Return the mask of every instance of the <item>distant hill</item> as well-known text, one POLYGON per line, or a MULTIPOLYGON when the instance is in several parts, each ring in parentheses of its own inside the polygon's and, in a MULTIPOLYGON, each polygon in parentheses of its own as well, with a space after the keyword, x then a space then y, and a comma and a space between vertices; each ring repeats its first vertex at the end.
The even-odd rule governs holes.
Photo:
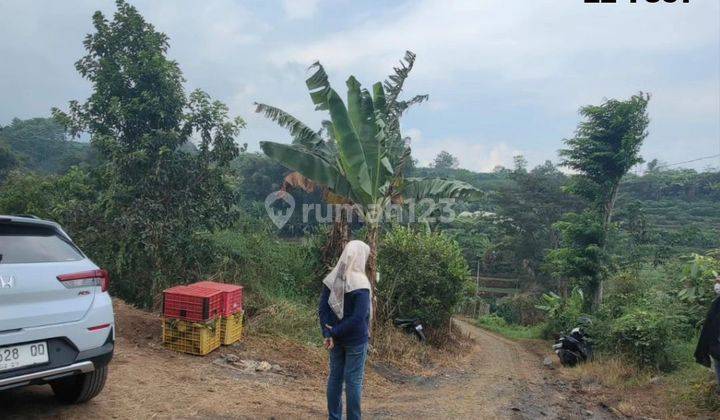
MULTIPOLYGON (((693 251, 720 247, 720 172, 700 172, 690 169, 663 169, 655 168, 641 176, 630 174, 623 181, 617 203, 615 220, 624 226, 637 222, 637 217, 645 225, 653 243, 667 245, 683 251, 693 251)), ((491 173, 478 173, 464 169, 455 169, 415 168, 411 176, 436 177, 461 180, 469 183, 488 193, 487 198, 480 209, 494 211, 498 204, 493 198, 493 193, 513 186, 513 182, 506 169, 491 173)))
MULTIPOLYGON (((73 141, 68 138, 63 127, 51 118, 34 118, 23 120, 15 118, 8 126, 0 126, 0 178, 11 169, 19 169, 34 172, 45 175, 64 174, 71 166, 98 161, 92 147, 88 141, 73 141)), ((199 149, 193 144, 188 142, 179 148, 186 153, 197 153, 199 149)))
MULTIPOLYGON (((63 128, 51 118, 34 118, 26 120, 21 120, 16 118, 8 126, 0 126, 0 150, 4 150, 6 154, 0 151, 0 159, 6 163, 13 161, 12 166, 18 168, 44 174, 56 174, 63 173, 72 166, 90 160, 91 148, 89 144, 72 141, 68 140, 63 128)), ((0 161, 0 171, 4 165, 0 161)))
POLYGON ((691 169, 652 170, 642 176, 630 175, 624 179, 618 201, 618 221, 629 223, 645 223, 649 236, 654 237, 653 242, 687 252, 720 247, 720 172, 697 172, 691 169), (630 217, 632 213, 640 210, 640 219, 630 217))

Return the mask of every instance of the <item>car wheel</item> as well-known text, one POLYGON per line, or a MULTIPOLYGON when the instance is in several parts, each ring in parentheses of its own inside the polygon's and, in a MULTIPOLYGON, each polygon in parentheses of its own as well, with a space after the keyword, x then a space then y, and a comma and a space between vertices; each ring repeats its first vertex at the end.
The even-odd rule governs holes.
POLYGON ((83 403, 89 401, 101 392, 105 384, 108 371, 107 366, 104 366, 91 372, 60 379, 50 382, 56 398, 62 403, 71 404, 83 403))

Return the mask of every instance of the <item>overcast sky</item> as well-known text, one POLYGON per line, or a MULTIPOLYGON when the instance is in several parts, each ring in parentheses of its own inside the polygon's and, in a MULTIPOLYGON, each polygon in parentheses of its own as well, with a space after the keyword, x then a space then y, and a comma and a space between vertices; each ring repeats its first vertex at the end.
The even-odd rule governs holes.
MULTIPOLYGON (((229 105, 232 112, 245 118, 248 126, 239 139, 256 151, 260 140, 290 141, 288 135, 252 111, 254 100, 282 107, 317 128, 324 115, 314 111, 304 85, 307 67, 317 59, 325 65, 337 90, 344 92, 344 80, 352 73, 367 86, 385 77, 407 48, 419 55, 406 94, 429 93, 430 101, 413 109, 403 121, 404 133, 412 137, 413 155, 425 165, 442 149, 455 154, 464 168, 486 171, 497 165, 511 166, 513 155, 524 154, 532 165, 548 159, 555 161, 563 138, 571 137, 578 121, 577 107, 599 103, 606 97, 625 98, 641 90, 652 93, 650 134, 643 149, 643 157, 673 163, 720 153, 720 0, 690 0, 690 4, 618 0, 618 4, 584 5, 583 0, 365 1, 340 0, 132 0, 146 19, 171 38, 170 56, 178 61, 186 77, 188 89, 201 88, 229 105)), ((91 15, 96 10, 113 13, 113 1, 0 0, 0 124, 6 124, 14 117, 48 116, 51 106, 65 107, 69 99, 85 99, 90 87, 75 71, 73 63, 83 55, 82 38, 92 30, 91 15)), ((720 157, 681 165, 701 169, 711 165, 720 168, 720 157)))

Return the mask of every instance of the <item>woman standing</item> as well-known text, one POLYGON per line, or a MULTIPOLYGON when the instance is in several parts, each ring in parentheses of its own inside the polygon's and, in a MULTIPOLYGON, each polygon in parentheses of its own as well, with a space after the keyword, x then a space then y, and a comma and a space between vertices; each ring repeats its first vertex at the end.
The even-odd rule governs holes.
POLYGON ((370 283, 365 272, 366 265, 370 252, 369 246, 362 241, 354 240, 346 245, 335 267, 323 281, 324 286, 319 308, 319 315, 325 348, 329 350, 330 370, 327 386, 327 406, 329 419, 338 420, 342 419, 342 388, 344 382, 347 408, 346 418, 350 420, 361 419, 361 397, 369 334, 370 316, 370 283))

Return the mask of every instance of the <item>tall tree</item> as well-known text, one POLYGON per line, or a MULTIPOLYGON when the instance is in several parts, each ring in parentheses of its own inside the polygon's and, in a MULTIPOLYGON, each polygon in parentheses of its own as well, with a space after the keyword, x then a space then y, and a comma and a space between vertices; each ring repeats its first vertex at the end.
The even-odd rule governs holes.
POLYGON ((437 169, 457 169, 459 165, 458 158, 446 151, 441 151, 434 159, 431 166, 437 169))
POLYGON ((352 76, 347 80, 347 105, 330 85, 326 72, 318 62, 314 66, 316 71, 306 82, 316 109, 329 112, 331 119, 324 122, 323 133, 317 132, 282 110, 260 104, 257 109, 290 130, 293 137, 293 145, 261 141, 261 147, 267 155, 352 204, 367 226, 367 240, 371 248, 368 274, 375 291, 378 234, 384 210, 391 203, 407 198, 421 198, 430 196, 457 197, 477 191, 474 187, 458 181, 415 179, 404 177, 405 168, 410 159, 410 147, 400 133, 399 119, 403 111, 413 104, 425 100, 426 96, 421 95, 402 102, 398 98, 415 56, 408 51, 405 58, 408 65, 403 63, 385 85, 379 82, 373 85, 372 94, 352 76))
MULTIPOLYGON (((567 148, 560 151, 563 165, 577 172, 572 178, 570 191, 588 200, 591 204, 591 211, 600 217, 602 228, 600 243, 596 244, 601 250, 605 250, 621 180, 633 166, 643 162, 639 152, 646 135, 649 122, 647 107, 650 96, 642 92, 626 100, 610 99, 599 105, 591 105, 580 108, 580 114, 586 119, 579 124, 574 138, 564 140, 567 148)), ((592 281, 593 305, 596 309, 601 304, 603 295, 603 276, 597 274, 592 281)))
MULTIPOLYGON (((414 161, 406 155, 409 138, 403 138, 400 132, 400 118, 412 106, 428 100, 427 94, 417 95, 406 101, 400 98, 405 82, 414 66, 416 55, 407 50, 399 66, 393 68, 393 72, 382 85, 385 95, 385 132, 387 140, 385 145, 388 151, 388 159, 391 165, 397 167, 402 174, 410 173, 414 167, 414 161)), ((315 182, 296 171, 289 174, 285 177, 282 187, 283 191, 290 187, 302 189, 309 193, 320 189, 325 200, 330 204, 343 205, 340 209, 341 214, 335 218, 322 254, 323 263, 332 264, 341 253, 350 236, 347 213, 353 210, 347 208, 353 203, 350 199, 334 193, 331 188, 315 182)), ((323 120, 321 129, 315 132, 291 115, 278 108, 257 102, 256 112, 261 113, 289 130, 293 138, 293 143, 314 150, 319 150, 319 146, 327 150, 322 154, 331 154, 333 160, 339 160, 332 120, 323 120)), ((308 88, 310 84, 315 76, 326 77, 321 64, 317 63, 318 72, 308 80, 308 88)))
POLYGON ((92 144, 100 151, 102 163, 95 173, 100 179, 99 196, 94 204, 97 234, 93 238, 103 252, 101 260, 114 270, 116 292, 133 301, 149 306, 163 286, 187 277, 186 270, 202 247, 195 241, 194 234, 198 229, 212 229, 229 221, 233 195, 223 179, 230 162, 239 153, 234 137, 244 125, 242 119, 229 119, 227 107, 198 89, 186 96, 183 86, 184 79, 177 63, 167 58, 168 38, 145 20, 133 6, 118 0, 116 13, 110 22, 100 11, 93 15, 94 33, 87 35, 84 44, 87 54, 76 63, 77 72, 92 83, 93 92, 86 102, 71 101, 69 114, 54 108, 54 116, 67 127, 72 136, 88 131, 92 144), (198 142, 197 153, 184 152, 181 147, 193 138, 198 142))

